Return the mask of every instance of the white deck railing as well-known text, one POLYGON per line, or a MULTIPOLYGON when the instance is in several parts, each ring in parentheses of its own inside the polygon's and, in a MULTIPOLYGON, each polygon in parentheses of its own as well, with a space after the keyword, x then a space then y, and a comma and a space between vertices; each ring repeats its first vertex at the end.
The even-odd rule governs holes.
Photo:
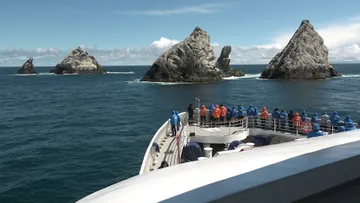
MULTIPOLYGON (((150 142, 145 154, 141 167, 139 174, 141 174, 150 170, 147 167, 151 165, 153 161, 151 153, 151 149, 153 145, 154 142, 160 145, 160 140, 165 137, 171 132, 171 128, 170 119, 168 119, 157 131, 154 136, 150 142)), ((179 114, 179 115, 184 126, 185 124, 186 126, 188 119, 188 117, 186 112, 183 112, 179 114)))

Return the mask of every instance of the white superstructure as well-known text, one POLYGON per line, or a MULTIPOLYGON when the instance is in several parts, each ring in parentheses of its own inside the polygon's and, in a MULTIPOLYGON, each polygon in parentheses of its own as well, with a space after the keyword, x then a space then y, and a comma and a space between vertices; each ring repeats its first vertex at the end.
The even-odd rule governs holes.
MULTIPOLYGON (((94 203, 143 202, 257 202, 306 202, 312 199, 330 202, 337 202, 340 197, 332 197, 330 193, 325 191, 336 186, 355 180, 345 191, 360 190, 360 130, 355 130, 333 134, 335 129, 330 125, 325 126, 324 130, 328 131, 324 136, 308 139, 302 134, 300 129, 289 124, 282 124, 271 118, 265 121, 246 117, 239 120, 223 121, 219 123, 199 123, 199 109, 196 109, 195 114, 197 121, 192 125, 188 125, 188 113, 180 113, 182 125, 178 132, 176 137, 171 137, 171 130, 170 120, 166 121, 155 134, 148 147, 138 176, 133 177, 94 193, 78 201, 80 203, 94 203), (198 161, 183 163, 181 153, 189 143, 200 143, 203 147, 204 157, 198 157, 198 161), (271 139, 270 146, 254 147, 254 143, 248 142, 252 137, 261 135, 271 139), (229 144, 233 141, 244 141, 234 149, 230 149, 229 144), (162 161, 166 161, 170 167, 158 169, 162 161), (211 146, 215 147, 214 152, 211 146)), ((345 195, 349 200, 356 199, 354 195, 345 195)), ((337 191, 340 195, 342 191, 337 191)))
POLYGON ((149 173, 139 175, 99 191, 82 199, 78 203, 92 203, 145 202, 207 202, 211 201, 228 202, 290 202, 301 199, 360 177, 360 130, 341 133, 263 147, 239 153, 216 157, 210 159, 173 166, 149 173))

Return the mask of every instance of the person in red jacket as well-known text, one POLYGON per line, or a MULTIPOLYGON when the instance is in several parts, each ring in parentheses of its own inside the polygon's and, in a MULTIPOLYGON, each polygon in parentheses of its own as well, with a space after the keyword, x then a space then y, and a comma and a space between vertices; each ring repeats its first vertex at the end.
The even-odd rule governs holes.
POLYGON ((225 119, 225 117, 227 112, 227 108, 221 104, 220 107, 220 121, 224 121, 225 119))
POLYGON ((203 125, 201 124, 206 123, 206 118, 207 110, 205 106, 206 105, 202 105, 202 107, 200 111, 200 116, 201 120, 200 125, 203 125))
POLYGON ((221 114, 221 111, 217 104, 216 104, 215 108, 212 113, 213 117, 215 122, 218 122, 221 114))

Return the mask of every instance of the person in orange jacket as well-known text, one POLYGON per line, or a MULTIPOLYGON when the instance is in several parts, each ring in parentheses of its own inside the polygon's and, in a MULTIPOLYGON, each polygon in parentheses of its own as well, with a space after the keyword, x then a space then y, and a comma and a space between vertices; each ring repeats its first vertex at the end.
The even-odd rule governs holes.
POLYGON ((261 124, 264 129, 265 127, 265 121, 269 118, 269 114, 266 108, 267 107, 263 107, 260 117, 261 119, 261 124))
POLYGON ((220 115, 221 115, 221 111, 217 104, 216 104, 215 108, 212 113, 213 117, 215 121, 219 121, 220 115))
POLYGON ((226 117, 227 109, 224 105, 221 104, 220 107, 220 112, 221 110, 220 115, 220 121, 224 121, 225 115, 226 117))
POLYGON ((200 111, 200 114, 201 122, 199 123, 203 124, 201 123, 206 122, 206 118, 207 110, 205 106, 206 105, 202 105, 202 107, 200 111))
POLYGON ((301 122, 301 117, 300 117, 298 112, 296 112, 295 115, 291 120, 293 124, 294 127, 299 127, 301 122))

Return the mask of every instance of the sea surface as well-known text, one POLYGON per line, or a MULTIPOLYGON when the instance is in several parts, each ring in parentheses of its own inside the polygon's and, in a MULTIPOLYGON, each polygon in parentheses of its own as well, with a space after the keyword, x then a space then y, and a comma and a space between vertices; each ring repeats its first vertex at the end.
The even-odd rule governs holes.
POLYGON ((16 74, 18 67, 0 68, 0 203, 30 202, 43 203, 62 203, 73 202, 102 188, 138 174, 145 151, 153 135, 171 114, 171 110, 185 111, 188 105, 194 102, 194 96, 201 97, 201 103, 208 105, 212 103, 231 105, 242 104, 247 107, 252 104, 258 107, 267 106, 270 112, 276 107, 288 110, 299 111, 304 109, 311 115, 315 113, 339 111, 343 120, 346 114, 350 114, 356 122, 360 119, 360 64, 339 64, 335 66, 344 77, 317 81, 285 81, 263 80, 258 78, 265 65, 246 65, 234 66, 247 74, 242 78, 231 78, 218 82, 202 84, 141 83, 140 79, 149 67, 141 66, 105 67, 109 73, 102 75, 57 75, 47 74, 52 67, 37 67, 38 75, 21 76, 16 74))

